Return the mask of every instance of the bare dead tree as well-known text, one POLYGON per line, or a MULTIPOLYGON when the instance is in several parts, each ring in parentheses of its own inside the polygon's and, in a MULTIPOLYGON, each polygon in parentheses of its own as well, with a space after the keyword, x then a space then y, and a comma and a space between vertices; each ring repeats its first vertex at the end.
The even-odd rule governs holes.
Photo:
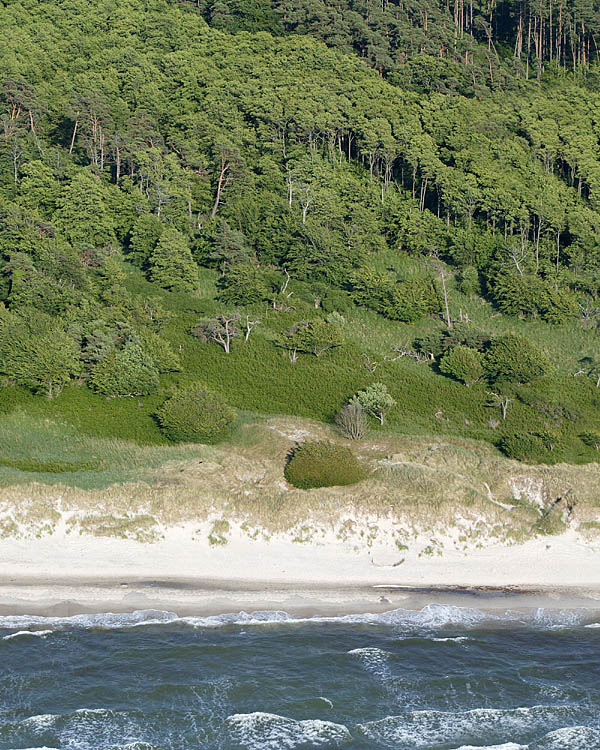
POLYGON ((291 277, 288 271, 284 268, 283 270, 286 275, 286 279, 281 286, 278 294, 273 298, 272 305, 274 310, 288 312, 294 310, 295 308, 287 303, 292 296, 294 291, 287 291, 291 277))
POLYGON ((379 362, 372 360, 370 356, 365 353, 362 354, 363 359, 363 363, 365 367, 370 373, 374 373, 378 366, 379 362))
POLYGON ((336 424, 345 437, 355 440, 359 440, 363 438, 366 430, 367 424, 366 414, 364 409, 358 402, 352 402, 345 405, 336 416, 336 424))
POLYGON ((241 319, 240 313, 236 313, 228 315, 221 315, 214 318, 210 318, 202 320, 191 329, 191 334, 203 341, 213 341, 221 345, 226 353, 230 353, 232 339, 239 335, 239 331, 238 324, 241 319))
POLYGON ((251 320, 249 316, 246 314, 245 329, 245 337, 244 339, 246 343, 249 338, 250 334, 252 330, 255 326, 260 324, 260 319, 255 320, 251 320))
POLYGON ((497 408, 501 409, 503 421, 507 420, 506 419, 507 413, 509 405, 514 399, 504 394, 499 394, 492 392, 487 391, 488 395, 490 396, 490 400, 488 406, 497 408))
POLYGON ((584 328, 592 328, 600 317, 600 308, 589 301, 584 304, 580 303, 578 304, 579 310, 579 317, 584 328))
POLYGON ((433 356, 422 354, 410 349, 406 346, 402 345, 403 346, 393 347, 392 351, 395 355, 391 356, 386 355, 383 361, 396 361, 401 358, 407 356, 414 359, 418 362, 426 362, 432 360, 433 356))
POLYGON ((304 184, 300 184, 298 194, 299 192, 299 200, 302 210, 302 224, 305 224, 308 212, 312 202, 312 197, 310 191, 310 185, 304 184))

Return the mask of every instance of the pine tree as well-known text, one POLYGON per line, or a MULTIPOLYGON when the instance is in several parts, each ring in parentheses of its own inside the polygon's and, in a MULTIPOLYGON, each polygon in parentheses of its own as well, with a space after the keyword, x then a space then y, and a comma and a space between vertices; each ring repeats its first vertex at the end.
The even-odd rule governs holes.
POLYGON ((156 282, 164 288, 175 291, 193 291, 197 288, 198 272, 189 247, 184 236, 174 228, 166 228, 163 233, 149 259, 149 275, 151 280, 156 282))
POLYGON ((59 200, 59 207, 53 218, 56 225, 73 244, 83 244, 96 247, 104 247, 110 245, 116 245, 115 226, 112 216, 104 202, 105 196, 105 188, 100 179, 88 169, 82 169, 75 175, 59 200))

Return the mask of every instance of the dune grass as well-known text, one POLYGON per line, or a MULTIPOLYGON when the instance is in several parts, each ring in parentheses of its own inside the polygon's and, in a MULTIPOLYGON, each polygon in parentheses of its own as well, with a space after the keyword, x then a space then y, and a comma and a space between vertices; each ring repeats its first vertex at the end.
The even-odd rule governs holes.
POLYGON ((37 417, 21 411, 15 411, 2 417, 0 421, 0 485, 4 487, 33 481, 91 489, 104 488, 116 483, 138 481, 159 467, 170 462, 187 460, 210 455, 211 449, 201 445, 169 446, 140 445, 135 442, 114 438, 99 438, 83 432, 70 424, 37 417))

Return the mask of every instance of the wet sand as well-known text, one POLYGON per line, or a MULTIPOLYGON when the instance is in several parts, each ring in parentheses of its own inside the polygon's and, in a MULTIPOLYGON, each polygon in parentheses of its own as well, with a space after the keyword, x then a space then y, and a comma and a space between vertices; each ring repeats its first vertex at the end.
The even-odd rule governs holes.
POLYGON ((285 583, 234 580, 162 579, 82 579, 66 577, 58 580, 0 579, 0 615, 30 615, 64 617, 107 612, 122 613, 140 610, 166 610, 181 616, 203 616, 245 611, 281 610, 293 615, 303 617, 385 612, 392 609, 420 609, 432 603, 488 610, 575 609, 582 608, 600 611, 600 590, 593 588, 567 587, 503 587, 423 586, 404 584, 347 585, 343 586, 293 582, 285 583))

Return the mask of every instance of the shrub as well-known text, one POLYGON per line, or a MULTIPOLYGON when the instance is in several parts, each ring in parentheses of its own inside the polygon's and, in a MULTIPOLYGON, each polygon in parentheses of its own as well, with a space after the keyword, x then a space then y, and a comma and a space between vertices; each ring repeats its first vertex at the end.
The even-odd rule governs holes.
POLYGON ((479 295, 481 292, 481 288, 478 271, 474 266, 467 266, 462 269, 460 273, 458 285, 460 291, 466 295, 479 295))
POLYGON ((383 426, 385 416, 396 404, 395 399, 388 393, 386 385, 382 383, 375 383, 358 393, 351 399, 350 404, 358 404, 368 413, 377 419, 383 426))
POLYGON ((73 339, 63 331, 56 329, 41 333, 27 331, 17 317, 7 314, 4 324, 0 329, 3 339, 0 343, 0 371, 16 383, 23 385, 34 392, 43 394, 50 399, 59 395, 64 387, 80 370, 79 348, 73 339))
POLYGON ((160 425, 167 437, 171 440, 177 442, 192 442, 215 443, 223 438, 235 416, 234 410, 223 400, 221 396, 209 390, 200 384, 195 384, 177 392, 159 408, 156 415, 160 425))
POLYGON ((484 360, 484 366, 488 375, 493 382, 504 382, 527 383, 548 373, 551 368, 551 364, 541 351, 527 339, 517 334, 507 334, 494 339, 491 343, 484 360))
POLYGON ((219 298, 228 304, 239 305, 248 305, 262 301, 268 298, 272 291, 267 281, 265 272, 259 265, 247 263, 228 266, 225 275, 218 281, 219 293, 219 298))
POLYGON ((177 353, 173 351, 170 343, 159 335, 151 331, 142 331, 141 337, 145 351, 151 357, 160 373, 172 372, 181 370, 181 363, 180 358, 177 353))
POLYGON ((284 471, 286 479, 293 485, 301 489, 307 489, 320 487, 350 485, 361 481, 366 475, 357 458, 349 448, 325 441, 309 441, 302 444, 295 449, 284 471))
POLYGON ((146 395, 156 390, 159 385, 159 377, 157 368, 153 359, 137 344, 131 344, 120 350, 115 350, 106 356, 94 369, 89 380, 90 387, 97 392, 110 396, 119 396, 146 395))
POLYGON ((482 357, 480 353, 473 349, 462 345, 458 345, 453 348, 442 357, 439 367, 441 372, 445 374, 453 377, 469 386, 479 380, 483 374, 482 357))
POLYGON ((433 329, 414 339, 413 346, 418 353, 428 356, 432 360, 444 352, 445 342, 445 335, 443 331, 439 329, 433 329))
POLYGON ((465 322, 456 322, 452 329, 447 329, 444 333, 445 337, 444 346, 447 349, 459 344, 476 350, 480 352, 485 350, 490 345, 490 337, 483 331, 479 329, 471 323, 465 322))
POLYGON ((312 321, 301 321, 295 324, 277 340, 278 345, 288 350, 292 361, 296 360, 297 352, 310 353, 318 357, 326 351, 342 345, 343 341, 343 335, 340 327, 335 323, 330 323, 317 318, 312 321))
POLYGON ((586 446, 593 448, 596 451, 600 451, 600 432, 595 431, 583 432, 579 437, 586 446))
POLYGON ((336 417, 336 424, 344 436, 350 439, 359 440, 363 438, 367 426, 366 413, 362 406, 356 402, 345 404, 336 417))
POLYGON ((542 431, 538 432, 508 433, 502 436, 499 443, 499 447, 505 455, 511 458, 528 463, 553 463, 559 460, 559 456, 551 453, 557 454, 561 443, 561 437, 555 433, 542 431))

